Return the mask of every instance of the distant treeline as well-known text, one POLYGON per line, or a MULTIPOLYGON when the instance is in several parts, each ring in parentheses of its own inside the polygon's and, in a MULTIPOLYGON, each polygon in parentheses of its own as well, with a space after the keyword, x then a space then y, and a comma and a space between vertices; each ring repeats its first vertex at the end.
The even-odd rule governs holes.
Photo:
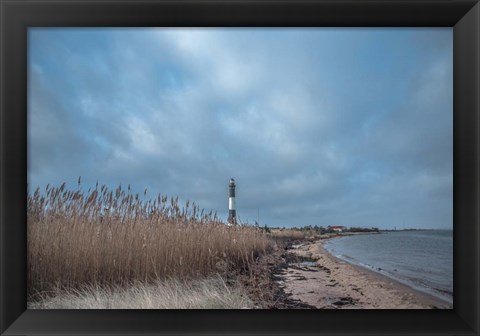
POLYGON ((380 232, 379 228, 375 227, 368 228, 356 227, 352 227, 346 231, 351 232, 380 232))
MULTIPOLYGON (((309 225, 301 227, 292 227, 288 228, 282 227, 267 227, 265 226, 264 230, 290 230, 306 232, 320 234, 332 233, 336 232, 333 227, 325 227, 316 225, 314 226, 309 225)), ((344 226, 341 230, 341 232, 380 232, 379 228, 375 227, 366 228, 364 227, 352 227, 348 228, 344 226)))

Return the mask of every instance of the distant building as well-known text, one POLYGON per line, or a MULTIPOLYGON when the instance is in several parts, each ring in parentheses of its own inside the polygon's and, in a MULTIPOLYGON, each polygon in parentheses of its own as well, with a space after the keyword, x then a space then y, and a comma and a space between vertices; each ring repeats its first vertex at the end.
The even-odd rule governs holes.
POLYGON ((344 226, 328 226, 327 229, 329 231, 338 232, 342 232, 346 230, 347 228, 344 226))

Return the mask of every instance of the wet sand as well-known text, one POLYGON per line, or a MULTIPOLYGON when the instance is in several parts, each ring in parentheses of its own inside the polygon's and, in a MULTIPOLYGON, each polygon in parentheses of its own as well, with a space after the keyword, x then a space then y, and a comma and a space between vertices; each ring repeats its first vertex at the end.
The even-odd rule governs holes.
POLYGON ((276 281, 283 290, 291 299, 300 301, 308 305, 322 309, 447 309, 452 308, 451 304, 433 296, 415 290, 401 283, 382 275, 359 266, 353 265, 332 256, 323 246, 324 239, 292 246, 285 255, 287 266, 274 274, 276 281))

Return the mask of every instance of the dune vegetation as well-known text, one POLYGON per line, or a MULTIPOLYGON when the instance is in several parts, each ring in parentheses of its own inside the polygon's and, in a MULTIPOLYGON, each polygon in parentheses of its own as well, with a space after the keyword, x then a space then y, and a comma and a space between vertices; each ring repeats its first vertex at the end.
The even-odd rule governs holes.
MULTIPOLYGON (((67 302, 72 302, 73 307, 91 307, 77 303, 82 297, 99 298, 126 296, 142 293, 143 297, 151 295, 165 307, 177 307, 183 304, 168 301, 179 293, 218 293, 212 296, 223 297, 218 292, 239 297, 244 297, 239 288, 232 285, 232 274, 249 271, 260 257, 273 249, 274 241, 258 228, 247 225, 226 226, 214 212, 206 212, 193 203, 179 204, 178 199, 160 195, 154 198, 148 198, 146 190, 142 195, 132 193, 129 185, 126 190, 120 186, 114 190, 98 185, 84 192, 79 179, 78 190, 67 190, 64 184, 59 187, 48 186, 43 190, 38 189, 28 195, 27 244, 28 252, 28 291, 30 308, 54 308, 65 307, 67 302), (206 290, 206 283, 211 283, 211 290, 206 290), (161 295, 165 295, 163 300, 158 300, 161 295), (65 301, 58 298, 71 298, 65 301)), ((183 307, 203 306, 210 301, 210 308, 229 306, 227 298, 219 301, 199 300, 188 301, 185 297, 183 307)), ((131 308, 156 307, 160 305, 134 304, 135 300, 128 299, 132 304, 131 308)), ((249 306, 248 301, 239 300, 239 305, 249 306)), ((99 307, 112 307, 111 300, 107 303, 99 307)), ((118 300, 118 307, 123 307, 125 301, 118 300)))

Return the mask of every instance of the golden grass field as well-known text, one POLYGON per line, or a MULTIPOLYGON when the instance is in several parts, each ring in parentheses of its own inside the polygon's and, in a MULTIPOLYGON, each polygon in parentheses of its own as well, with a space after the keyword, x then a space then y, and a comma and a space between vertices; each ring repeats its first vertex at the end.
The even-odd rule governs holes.
MULTIPOLYGON (((201 288, 190 284, 213 277, 228 277, 229 272, 249 269, 259 257, 272 249, 274 241, 257 228, 245 225, 227 226, 212 212, 206 213, 194 204, 179 205, 178 198, 169 198, 160 195, 152 199, 146 198, 146 190, 143 195, 133 194, 129 187, 125 190, 120 187, 112 191, 101 185, 83 192, 79 180, 78 190, 66 190, 65 185, 38 190, 28 196, 28 290, 30 306, 50 308, 37 302, 61 296, 60 291, 71 294, 87 293, 96 287, 101 292, 115 294, 120 287, 127 291, 141 283, 144 288, 151 288, 151 284, 174 283, 176 287, 201 288)), ((212 282, 213 288, 218 288, 218 279, 212 282)))

